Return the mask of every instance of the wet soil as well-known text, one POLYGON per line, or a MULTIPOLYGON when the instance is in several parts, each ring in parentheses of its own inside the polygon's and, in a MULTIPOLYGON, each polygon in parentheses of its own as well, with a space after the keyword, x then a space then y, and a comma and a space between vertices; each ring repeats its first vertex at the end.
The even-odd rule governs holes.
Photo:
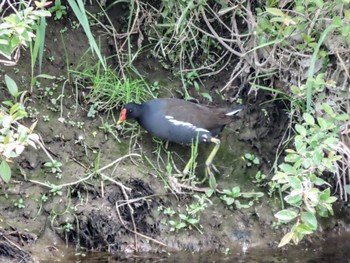
MULTIPOLYGON (((66 83, 64 77, 53 80, 40 79, 40 87, 36 87, 26 98, 25 104, 32 117, 26 121, 27 125, 39 119, 35 132, 41 135, 46 148, 54 158, 62 163, 62 179, 47 171, 43 164, 50 160, 42 149, 27 148, 12 166, 13 175, 11 184, 3 186, 0 197, 0 242, 17 244, 22 252, 21 258, 26 257, 26 251, 31 251, 34 258, 58 258, 66 244, 72 249, 109 252, 158 252, 185 251, 194 252, 217 251, 245 251, 253 247, 276 247, 285 229, 272 229, 273 215, 279 208, 277 199, 264 197, 260 202, 247 209, 238 209, 224 205, 218 196, 212 196, 206 210, 201 214, 199 232, 195 228, 170 232, 169 217, 158 207, 168 207, 180 213, 195 200, 192 192, 174 194, 167 188, 163 180, 167 175, 156 152, 158 145, 147 132, 125 133, 115 130, 119 135, 120 143, 111 135, 105 134, 100 127, 107 121, 114 126, 113 119, 102 111, 94 118, 87 117, 88 106, 83 100, 89 90, 82 87, 78 89, 71 83, 66 83), (55 193, 45 186, 47 182, 66 186, 55 193), (147 162, 146 157, 163 170, 158 172, 147 162), (20 209, 14 205, 22 197, 25 207, 20 209), (98 172, 95 171, 120 159, 110 167, 98 172), (47 88, 53 91, 51 95, 46 94, 47 88), (48 116, 49 121, 44 121, 44 116, 48 116), (77 122, 84 122, 81 128, 77 122), (43 196, 49 198, 45 202, 43 196)), ((225 107, 233 106, 229 100, 239 94, 247 107, 235 122, 227 126, 220 137, 223 142, 214 162, 220 172, 217 176, 218 187, 228 189, 238 186, 244 191, 268 191, 257 187, 253 182, 257 170, 261 170, 268 174, 288 121, 283 104, 264 93, 252 94, 241 84, 226 91, 223 100, 214 95, 215 91, 229 76, 224 75, 220 78, 206 80, 203 88, 214 96, 214 101, 210 103, 191 90, 191 95, 203 103, 225 107), (252 153, 260 159, 260 164, 249 166, 242 156, 246 153, 252 153)), ((81 28, 73 28, 74 15, 70 13, 60 21, 49 20, 45 45, 46 49, 43 73, 58 77, 67 75, 67 64, 74 70, 87 48, 88 42, 81 28)), ((148 80, 160 82, 159 96, 179 96, 176 90, 181 90, 181 83, 177 81, 155 61, 146 56, 139 58, 136 65, 148 80)), ((16 68, 1 68, 1 80, 5 73, 14 78, 22 90, 28 90, 30 81, 30 54, 24 50, 16 68)), ((167 149, 177 154, 176 165, 181 171, 190 156, 190 148, 170 143, 167 149)), ((106 56, 112 55, 109 38, 98 28, 94 27, 94 33, 100 41, 102 53, 106 56)), ((198 174, 200 178, 203 162, 213 145, 200 145, 198 161, 200 166, 198 174)), ((17 247, 0 245, 0 254, 11 255, 17 247)), ((8 98, 7 89, 0 87, 0 98, 8 98)), ((330 221, 326 228, 334 228, 335 222, 330 221)), ((166 160, 166 153, 162 152, 161 156, 166 160)))

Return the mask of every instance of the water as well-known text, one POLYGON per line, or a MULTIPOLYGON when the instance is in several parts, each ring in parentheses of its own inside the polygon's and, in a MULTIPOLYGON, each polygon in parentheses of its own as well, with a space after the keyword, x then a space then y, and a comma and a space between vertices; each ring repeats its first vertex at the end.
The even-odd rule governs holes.
POLYGON ((111 255, 107 253, 94 253, 90 252, 83 256, 76 256, 72 253, 68 253, 62 257, 56 258, 52 258, 49 260, 40 260, 40 262, 56 262, 103 263, 130 262, 134 263, 143 262, 173 262, 180 263, 199 262, 203 263, 210 262, 221 263, 228 262, 261 263, 282 263, 286 262, 301 263, 317 263, 336 262, 343 263, 350 262, 350 233, 345 233, 340 236, 327 238, 325 241, 318 241, 307 245, 303 244, 296 247, 292 246, 280 249, 266 248, 250 248, 245 253, 241 251, 229 251, 226 253, 214 253, 184 252, 170 253, 148 254, 125 254, 111 255))

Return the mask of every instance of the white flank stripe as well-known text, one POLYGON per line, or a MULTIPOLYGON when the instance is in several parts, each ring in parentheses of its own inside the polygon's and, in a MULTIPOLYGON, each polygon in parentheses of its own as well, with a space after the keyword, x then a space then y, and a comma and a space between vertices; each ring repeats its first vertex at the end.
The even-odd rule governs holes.
POLYGON ((186 127, 190 129, 192 129, 198 132, 209 132, 209 131, 203 128, 198 128, 194 125, 188 122, 180 121, 174 119, 174 117, 167 115, 165 117, 168 121, 177 126, 182 126, 186 127))
POLYGON ((232 116, 241 111, 243 109, 237 109, 235 110, 234 110, 225 114, 227 116, 232 116))

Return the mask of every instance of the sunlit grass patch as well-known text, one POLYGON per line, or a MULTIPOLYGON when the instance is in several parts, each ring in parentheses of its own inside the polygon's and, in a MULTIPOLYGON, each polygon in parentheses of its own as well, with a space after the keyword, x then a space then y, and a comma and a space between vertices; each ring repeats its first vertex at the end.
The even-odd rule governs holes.
POLYGON ((88 90, 88 94, 84 99, 89 103, 94 110, 101 111, 109 111, 119 107, 124 104, 130 102, 134 102, 139 103, 156 97, 158 88, 150 85, 143 79, 135 79, 131 76, 121 77, 117 75, 117 69, 115 69, 111 66, 107 66, 106 70, 104 70, 100 63, 93 65, 87 62, 84 62, 77 67, 77 69, 70 71, 74 76, 75 83, 80 87, 88 90))

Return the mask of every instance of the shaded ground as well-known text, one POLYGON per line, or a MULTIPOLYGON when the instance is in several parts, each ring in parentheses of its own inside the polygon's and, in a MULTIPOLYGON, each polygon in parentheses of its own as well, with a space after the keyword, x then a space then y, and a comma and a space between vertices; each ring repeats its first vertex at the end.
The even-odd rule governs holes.
MULTIPOLYGON (((57 249, 65 243, 78 249, 84 248, 95 251, 123 252, 204 251, 246 250, 251 247, 274 247, 282 236, 282 230, 275 230, 271 227, 274 217, 276 202, 266 198, 261 202, 248 209, 237 209, 225 206, 218 197, 211 198, 207 208, 201 215, 200 226, 201 233, 195 229, 170 231, 169 218, 159 207, 169 207, 176 211, 180 211, 193 202, 192 194, 175 195, 165 188, 163 180, 145 160, 145 156, 157 164, 156 144, 148 134, 142 132, 133 147, 129 147, 130 134, 120 134, 120 144, 114 137, 106 135, 100 128, 107 117, 103 112, 94 118, 87 118, 88 107, 83 99, 88 89, 80 88, 77 93, 75 87, 60 80, 50 81, 42 79, 39 86, 27 97, 26 105, 33 115, 28 122, 40 119, 35 131, 41 135, 47 148, 54 158, 63 163, 61 180, 42 165, 49 160, 44 152, 28 148, 13 166, 13 178, 0 197, 0 229, 3 237, 10 237, 13 231, 25 237, 20 245, 34 254, 45 252, 49 255, 57 255, 57 249), (49 181, 55 184, 71 184, 54 193, 44 186, 49 181), (124 159, 90 177, 91 173, 125 156, 124 159), (25 207, 21 209, 13 206, 22 197, 25 207), (112 178, 132 191, 120 187, 112 178), (130 152, 141 156, 126 157, 130 152), (60 94, 64 94, 61 106, 59 102, 60 94), (65 119, 64 123, 58 120, 61 116, 65 119), (47 115, 50 121, 43 121, 47 115), (45 202, 43 196, 49 198, 45 202)), ((288 120, 279 102, 260 104, 272 98, 262 93, 248 95, 243 85, 238 84, 237 88, 226 91, 226 102, 215 97, 213 105, 230 107, 229 99, 235 96, 239 90, 247 108, 236 122, 226 128, 220 137, 223 143, 214 162, 221 173, 217 177, 219 188, 230 188, 239 185, 243 191, 259 190, 252 182, 258 169, 268 172, 275 157, 274 153, 279 144, 288 120), (259 157, 261 165, 248 166, 242 156, 246 153, 251 153, 259 157)), ((66 76, 66 60, 64 48, 62 44, 60 30, 66 28, 62 35, 68 54, 68 63, 74 70, 87 47, 87 41, 81 28, 72 29, 72 16, 68 15, 66 19, 59 21, 50 20, 47 28, 45 74, 56 76, 66 76)), ((171 79, 169 74, 151 60, 141 58, 138 64, 143 74, 152 81, 159 80, 161 96, 176 96, 176 89, 180 89, 180 84, 171 79)), ((29 88, 30 76, 30 57, 23 51, 17 74, 12 67, 3 69, 1 75, 7 74, 14 78, 24 91, 29 88)), ((181 170, 190 155, 190 149, 169 143, 168 150, 176 152, 184 162, 177 160, 176 164, 181 170)), ((200 145, 199 163, 203 166, 203 162, 213 145, 200 145)), ((221 85, 217 78, 206 81, 206 89, 214 95, 215 88, 221 85)), ((107 56, 110 52, 109 39, 101 37, 102 52, 107 56)), ((3 250, 5 255, 15 248, 4 245, 3 250)), ((0 98, 6 97, 6 88, 0 88, 0 98)))

